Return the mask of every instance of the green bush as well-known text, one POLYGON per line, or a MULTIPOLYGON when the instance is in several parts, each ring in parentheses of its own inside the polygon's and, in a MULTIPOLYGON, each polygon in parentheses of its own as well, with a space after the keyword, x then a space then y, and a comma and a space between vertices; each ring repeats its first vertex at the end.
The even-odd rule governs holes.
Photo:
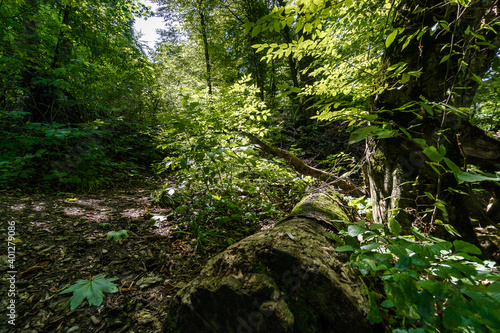
POLYGON ((208 165, 194 163, 187 169, 180 169, 175 172, 176 177, 172 184, 165 184, 163 188, 153 194, 154 201, 159 205, 172 208, 170 219, 175 219, 179 226, 178 232, 191 235, 195 240, 199 249, 203 249, 207 243, 227 246, 261 228, 259 223, 267 219, 272 220, 277 220, 287 214, 296 202, 304 195, 307 187, 310 183, 310 179, 295 175, 286 165, 271 161, 259 159, 255 156, 255 166, 240 164, 233 157, 226 155, 208 165), (225 165, 222 172, 219 163, 225 165), (202 168, 208 168, 205 173, 202 168))
POLYGON ((24 121, 28 113, 0 111, 0 185, 4 188, 15 188, 34 189, 42 186, 67 190, 77 190, 90 192, 98 190, 111 185, 117 173, 126 173, 127 168, 134 167, 138 164, 146 165, 155 159, 155 148, 151 136, 142 133, 139 129, 116 120, 97 120, 93 122, 73 125, 56 123, 33 123, 24 121))
POLYGON ((270 131, 273 121, 273 113, 257 96, 257 88, 249 84, 247 78, 236 84, 216 98, 208 96, 183 96, 180 108, 162 114, 158 117, 164 122, 159 138, 161 147, 167 155, 159 166, 158 171, 163 174, 167 174, 173 179, 153 195, 155 202, 160 205, 173 208, 169 220, 175 219, 178 223, 177 234, 193 236, 198 249, 202 249, 208 244, 216 244, 225 246, 261 228, 258 222, 268 219, 276 220, 287 213, 302 196, 310 181, 307 177, 298 176, 282 161, 264 159, 258 149, 245 137, 245 132, 260 136, 270 131))
POLYGON ((397 221, 391 220, 391 230, 380 224, 368 224, 363 220, 348 226, 347 230, 340 233, 344 236, 344 244, 336 250, 352 252, 350 266, 359 272, 369 297, 370 319, 372 323, 382 322, 394 332, 500 332, 500 275, 493 261, 483 260, 476 257, 482 253, 476 246, 457 239, 453 243, 437 238, 427 237, 416 228, 412 228, 413 235, 400 236, 397 221))

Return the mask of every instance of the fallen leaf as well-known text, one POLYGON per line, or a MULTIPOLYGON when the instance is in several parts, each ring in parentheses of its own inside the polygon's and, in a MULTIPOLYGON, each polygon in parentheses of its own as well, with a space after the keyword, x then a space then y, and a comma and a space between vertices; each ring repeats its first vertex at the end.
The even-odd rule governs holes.
POLYGON ((37 264, 36 265, 29 268, 25 271, 18 274, 17 276, 20 277, 31 272, 32 272, 44 269, 49 263, 49 261, 45 261, 37 264))

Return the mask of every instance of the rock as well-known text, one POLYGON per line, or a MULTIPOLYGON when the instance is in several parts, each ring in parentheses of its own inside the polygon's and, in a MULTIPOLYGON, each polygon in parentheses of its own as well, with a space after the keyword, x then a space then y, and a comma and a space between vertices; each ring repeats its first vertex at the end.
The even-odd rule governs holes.
POLYGON ((226 333, 241 332, 374 332, 367 319, 367 300, 362 294, 363 287, 340 259, 342 254, 331 250, 335 244, 325 231, 344 227, 343 223, 332 220, 348 220, 339 198, 320 194, 313 194, 297 205, 290 216, 270 229, 251 236, 231 246, 210 260, 200 274, 177 294, 171 304, 168 316, 163 326, 163 332, 222 332, 226 333))

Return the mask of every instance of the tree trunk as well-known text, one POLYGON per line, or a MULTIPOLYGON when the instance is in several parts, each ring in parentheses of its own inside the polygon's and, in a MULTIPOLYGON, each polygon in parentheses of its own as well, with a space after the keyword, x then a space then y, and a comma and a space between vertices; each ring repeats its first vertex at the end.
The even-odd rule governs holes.
MULTIPOLYGON (((482 35, 492 44, 478 51, 472 46, 474 38, 467 30, 479 32, 482 22, 489 22, 494 14, 492 0, 487 7, 481 2, 476 2, 467 9, 451 3, 430 7, 427 1, 414 0, 409 3, 405 2, 397 9, 392 28, 404 30, 405 36, 398 36, 386 51, 383 68, 402 62, 407 64, 407 71, 423 70, 421 77, 411 77, 401 89, 387 90, 376 98, 375 105, 377 110, 392 110, 378 115, 388 122, 404 128, 413 128, 412 136, 426 140, 427 144, 438 149, 442 144, 446 149, 446 156, 462 168, 466 163, 464 152, 458 140, 466 123, 458 116, 444 109, 432 116, 422 108, 421 114, 396 110, 410 101, 422 101, 421 96, 430 102, 462 107, 469 106, 479 83, 473 81, 473 75, 482 76, 493 60, 498 46, 498 37, 490 32, 482 35), (408 37, 423 27, 434 27, 438 31, 424 33, 421 39, 413 38, 403 51, 402 44, 408 37), (447 26, 437 24, 438 20, 448 21, 447 26), (417 11, 418 7, 426 10, 417 11)), ((364 170, 369 182, 375 222, 386 223, 393 217, 407 230, 414 224, 440 236, 447 235, 439 224, 450 224, 467 240, 478 244, 471 223, 464 195, 447 189, 460 189, 452 173, 438 175, 427 162, 421 146, 405 138, 400 137, 386 140, 368 140, 367 145, 367 164, 364 170), (446 212, 433 205, 440 200, 446 203, 446 212), (432 200, 426 193, 432 194, 432 200)))
MULTIPOLYGON (((291 52, 287 58, 288 62, 288 66, 290 71, 290 76, 293 83, 293 87, 300 88, 298 71, 297 70, 297 64, 295 60, 294 56, 291 52)), ((284 38, 286 43, 291 44, 292 42, 290 27, 286 24, 283 29, 284 38)), ((289 96, 293 103, 297 104, 298 108, 300 108, 300 100, 296 92, 292 92, 289 96)), ((279 0, 278 3, 279 7, 285 7, 287 1, 279 0)))
POLYGON ((212 95, 212 76, 210 59, 208 39, 208 32, 206 19, 203 10, 201 1, 198 4, 198 11, 200 19, 201 33, 203 42, 204 50, 204 54, 206 65, 206 78, 208 90, 209 94, 212 95))
POLYGON ((200 274, 177 294, 170 306, 169 314, 163 328, 163 332, 340 332, 372 332, 377 330, 367 321, 367 299, 362 293, 363 286, 343 263, 347 258, 339 252, 334 252, 335 244, 325 231, 342 229, 344 225, 333 220, 348 220, 340 198, 323 194, 313 194, 297 205, 288 218, 276 224, 274 228, 251 236, 233 245, 210 260, 200 274))
MULTIPOLYGON (((296 128, 303 126, 309 126, 312 122, 312 117, 316 114, 316 110, 314 106, 315 102, 314 96, 301 96, 298 100, 299 104, 294 116, 294 124, 296 128)), ((306 53, 297 63, 297 70, 300 80, 300 88, 303 89, 314 84, 315 80, 315 76, 309 75, 312 69, 310 68, 314 62, 314 58, 306 53)), ((312 39, 312 34, 301 30, 298 34, 297 38, 300 39, 308 40, 312 39)))

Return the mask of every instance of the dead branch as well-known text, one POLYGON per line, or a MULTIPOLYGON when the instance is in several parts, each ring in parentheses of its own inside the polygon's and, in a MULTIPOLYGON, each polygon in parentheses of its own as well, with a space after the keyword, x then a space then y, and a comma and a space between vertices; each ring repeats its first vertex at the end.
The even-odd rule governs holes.
POLYGON ((249 133, 242 133, 247 137, 255 144, 259 146, 260 150, 266 153, 283 159, 299 173, 305 175, 318 179, 325 182, 331 183, 341 189, 347 194, 356 197, 360 197, 366 194, 359 187, 346 178, 341 178, 334 174, 310 166, 306 164, 299 158, 287 151, 270 145, 264 142, 257 137, 249 133))

